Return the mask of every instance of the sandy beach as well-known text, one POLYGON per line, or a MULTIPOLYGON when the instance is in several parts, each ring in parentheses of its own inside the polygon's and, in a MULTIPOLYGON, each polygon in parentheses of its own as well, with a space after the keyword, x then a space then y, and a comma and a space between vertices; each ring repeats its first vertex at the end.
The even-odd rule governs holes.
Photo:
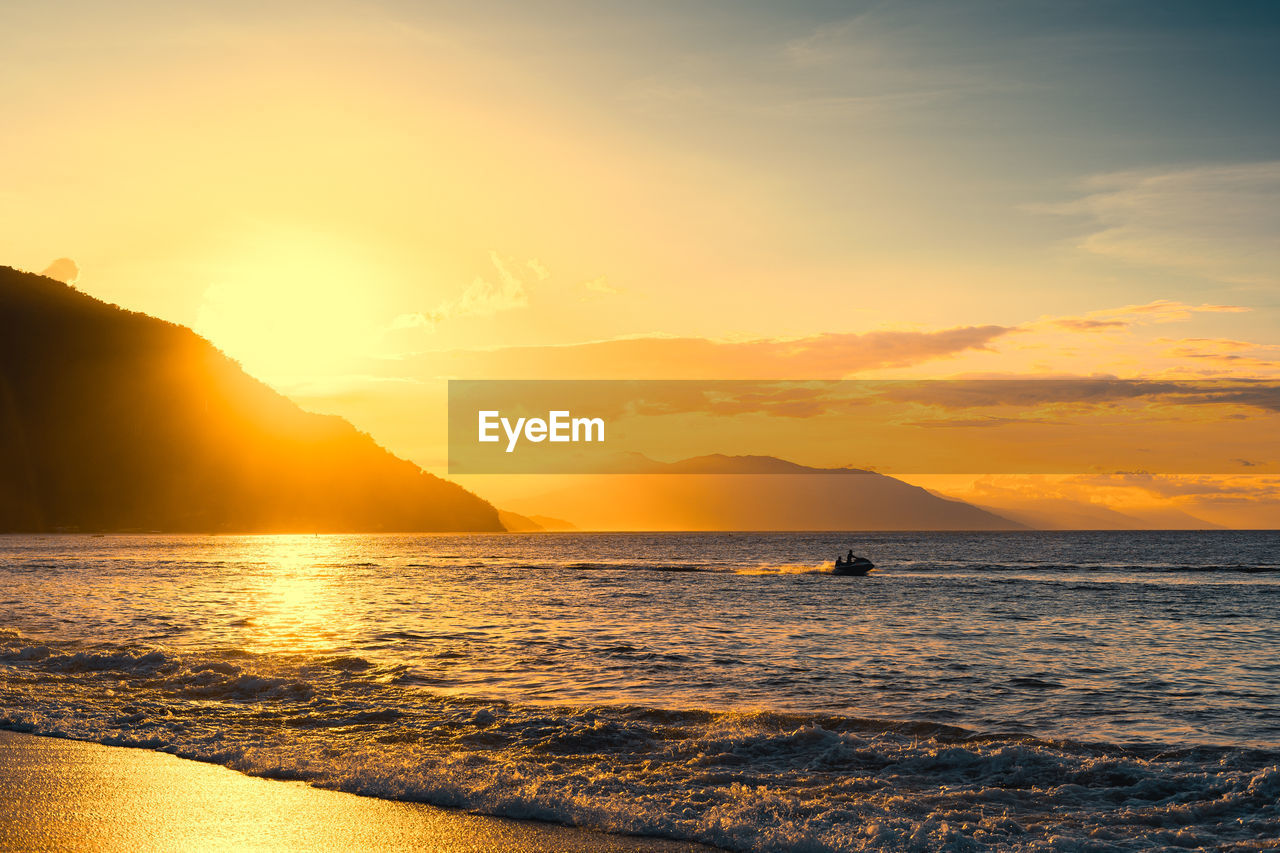
POLYGON ((712 850, 695 845, 609 835, 555 825, 480 816, 420 804, 396 802, 313 788, 305 784, 249 777, 223 767, 182 759, 162 753, 0 731, 0 848, 7 850, 289 850, 294 851, 397 850, 484 851, 588 851, 592 853, 712 850))

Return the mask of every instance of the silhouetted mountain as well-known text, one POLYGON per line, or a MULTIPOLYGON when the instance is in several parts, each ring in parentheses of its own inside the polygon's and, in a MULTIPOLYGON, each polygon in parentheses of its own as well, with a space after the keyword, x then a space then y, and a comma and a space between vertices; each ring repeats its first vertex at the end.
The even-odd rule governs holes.
POLYGON ((1135 508, 1125 512, 1080 500, 1046 497, 1011 497, 992 504, 974 504, 1037 529, 1050 530, 1197 530, 1222 529, 1221 525, 1212 523, 1175 508, 1165 507, 1135 508))
POLYGON ((0 531, 99 530, 226 531, 397 531, 502 530, 496 510, 480 498, 393 455, 341 418, 310 413, 246 374, 235 363, 189 329, 104 303, 51 279, 0 266, 0 531))
POLYGON ((499 518, 508 532, 560 532, 577 530, 576 526, 564 520, 539 515, 527 516, 499 509, 499 518))
POLYGON ((634 468, 650 473, 571 477, 569 486, 521 501, 520 506, 570 519, 583 530, 1025 530, 1022 524, 964 502, 940 497, 922 488, 868 470, 814 468, 769 456, 730 456, 714 454, 666 464, 637 457, 634 468))
POLYGON ((771 456, 753 455, 731 456, 723 454, 711 454, 686 459, 671 463, 655 463, 654 473, 690 474, 733 474, 737 475, 760 474, 776 475, 781 474, 807 475, 818 474, 858 474, 873 473, 859 469, 834 469, 814 468, 771 456))

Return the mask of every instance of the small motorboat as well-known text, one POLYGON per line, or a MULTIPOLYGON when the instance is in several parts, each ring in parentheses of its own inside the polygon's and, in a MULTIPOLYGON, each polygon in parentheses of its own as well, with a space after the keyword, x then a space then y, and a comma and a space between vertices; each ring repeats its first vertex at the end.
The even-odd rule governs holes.
POLYGON ((874 564, 868 559, 861 557, 854 557, 848 560, 841 558, 837 558, 832 573, 836 575, 849 576, 865 576, 875 568, 874 564))

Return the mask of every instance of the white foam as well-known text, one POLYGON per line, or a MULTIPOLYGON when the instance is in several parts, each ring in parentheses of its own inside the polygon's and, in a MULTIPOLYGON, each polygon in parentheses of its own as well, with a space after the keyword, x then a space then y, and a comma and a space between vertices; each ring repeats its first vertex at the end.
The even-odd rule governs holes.
POLYGON ((1137 849, 1182 845, 1261 850, 1266 839, 1280 836, 1280 754, 1222 748, 1136 754, 1116 747, 1057 744, 1012 735, 965 738, 962 729, 776 713, 681 712, 642 708, 551 708, 447 697, 387 683, 354 662, 322 658, 182 654, 156 649, 43 642, 0 631, 0 727, 162 750, 273 778, 303 779, 318 785, 375 796, 430 802, 498 815, 549 820, 619 832, 703 841, 732 849, 772 851, 1038 849, 1054 850, 1137 849))

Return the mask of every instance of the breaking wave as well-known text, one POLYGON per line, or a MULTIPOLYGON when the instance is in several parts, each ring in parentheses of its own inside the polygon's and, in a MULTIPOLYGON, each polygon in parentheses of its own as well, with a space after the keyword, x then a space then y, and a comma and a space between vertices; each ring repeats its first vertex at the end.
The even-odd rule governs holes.
POLYGON ((734 850, 796 851, 985 849, 1130 850, 1176 847, 1254 850, 1280 836, 1280 751, 1223 746, 1181 747, 1057 741, 932 723, 801 713, 665 709, 633 705, 590 707, 551 706, 442 695, 418 684, 409 666, 380 664, 356 655, 265 655, 230 649, 188 653, 157 647, 40 639, 0 628, 0 728, 160 750, 266 777, 298 780, 350 792, 649 836, 701 841, 734 850))

